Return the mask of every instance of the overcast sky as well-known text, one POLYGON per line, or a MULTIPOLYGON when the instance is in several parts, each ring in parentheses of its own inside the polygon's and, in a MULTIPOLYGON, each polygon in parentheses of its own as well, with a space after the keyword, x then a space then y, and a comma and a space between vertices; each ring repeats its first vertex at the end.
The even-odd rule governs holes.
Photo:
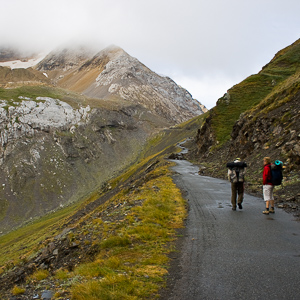
POLYGON ((1 15, 0 22, 0 46, 17 45, 25 49, 51 50, 67 42, 92 43, 101 49, 112 44, 119 46, 158 74, 166 75, 185 88, 198 100, 208 108, 215 106, 217 100, 231 87, 247 77, 260 71, 262 67, 270 61, 278 51, 296 41, 300 36, 300 0, 294 0, 146 0, 0 0, 1 15))

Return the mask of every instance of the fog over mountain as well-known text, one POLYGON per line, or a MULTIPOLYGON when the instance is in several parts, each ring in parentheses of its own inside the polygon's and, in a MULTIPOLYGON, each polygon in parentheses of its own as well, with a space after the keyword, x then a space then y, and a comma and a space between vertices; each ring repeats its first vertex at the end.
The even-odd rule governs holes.
POLYGON ((121 0, 108 1, 104 0, 46 1, 33 0, 27 1, 14 0, 0 2, 3 13, 0 22, 0 44, 18 45, 25 50, 40 49, 49 51, 64 43, 70 42, 96 45, 99 50, 113 44, 119 45, 132 56, 136 57, 155 72, 169 77, 189 91, 193 97, 210 109, 228 89, 251 74, 259 72, 261 67, 271 60, 275 52, 295 41, 299 36, 300 21, 298 15, 300 4, 297 0, 287 0, 283 6, 280 0, 270 1, 247 0, 240 2, 233 0, 226 1, 216 0, 211 1, 191 0, 184 2, 176 0, 153 1, 121 0))

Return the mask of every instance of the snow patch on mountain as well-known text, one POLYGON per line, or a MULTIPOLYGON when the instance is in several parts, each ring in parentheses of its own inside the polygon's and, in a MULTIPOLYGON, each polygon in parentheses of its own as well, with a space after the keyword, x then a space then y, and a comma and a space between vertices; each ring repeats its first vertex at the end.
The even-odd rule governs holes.
POLYGON ((6 67, 10 67, 12 69, 22 68, 26 69, 34 66, 44 59, 46 56, 46 54, 40 54, 35 58, 23 60, 16 60, 10 61, 0 62, 0 66, 6 67))

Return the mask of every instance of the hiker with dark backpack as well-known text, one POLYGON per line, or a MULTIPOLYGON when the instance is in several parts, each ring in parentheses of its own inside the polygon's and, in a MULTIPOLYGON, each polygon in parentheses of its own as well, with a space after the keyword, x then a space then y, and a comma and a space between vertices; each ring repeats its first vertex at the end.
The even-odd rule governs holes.
POLYGON ((276 186, 281 185, 283 178, 282 171, 283 167, 283 163, 281 161, 277 160, 276 160, 274 164, 271 164, 271 161, 269 157, 265 157, 264 160, 263 181, 263 192, 264 200, 266 203, 266 209, 267 210, 263 211, 263 214, 275 213, 274 206, 274 198, 273 194, 274 186, 276 186), (271 209, 270 207, 271 204, 271 209))
POLYGON ((236 204, 238 204, 239 209, 243 209, 242 204, 244 196, 244 183, 247 164, 245 162, 241 162, 240 158, 236 158, 234 162, 230 162, 226 165, 228 169, 228 178, 231 183, 231 188, 232 194, 231 198, 232 210, 236 212, 236 204), (236 203, 237 197, 238 195, 238 203, 236 203))
POLYGON ((263 160, 264 167, 263 172, 263 197, 265 202, 266 208, 263 212, 263 214, 275 213, 274 206, 274 198, 273 194, 274 186, 272 182, 271 164, 271 160, 270 157, 265 157, 263 160), (271 209, 270 207, 271 204, 271 209))

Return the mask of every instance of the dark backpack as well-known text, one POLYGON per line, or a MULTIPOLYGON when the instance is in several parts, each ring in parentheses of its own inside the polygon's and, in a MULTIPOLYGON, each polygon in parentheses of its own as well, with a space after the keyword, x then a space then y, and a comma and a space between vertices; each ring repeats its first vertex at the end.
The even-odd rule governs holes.
POLYGON ((227 168, 232 169, 237 167, 238 168, 243 168, 247 167, 247 166, 246 162, 228 162, 226 165, 227 168))
POLYGON ((281 185, 283 177, 282 170, 282 162, 277 160, 276 159, 275 163, 270 165, 271 173, 271 181, 272 185, 276 186, 281 185))

